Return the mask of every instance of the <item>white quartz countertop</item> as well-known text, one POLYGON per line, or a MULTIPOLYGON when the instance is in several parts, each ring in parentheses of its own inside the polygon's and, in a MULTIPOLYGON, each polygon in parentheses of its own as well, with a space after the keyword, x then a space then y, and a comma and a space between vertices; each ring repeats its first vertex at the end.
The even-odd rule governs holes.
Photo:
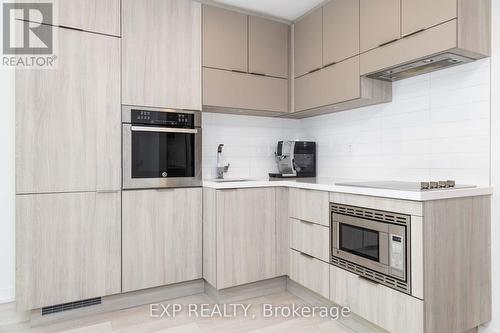
POLYGON ((203 180, 203 187, 218 189, 234 189, 247 188, 270 187, 283 187, 307 189, 324 191, 342 193, 389 198, 416 201, 426 201, 463 197, 489 195, 493 193, 493 187, 483 187, 422 191, 408 191, 381 189, 349 186, 339 186, 328 180, 315 179, 307 180, 258 180, 236 181, 231 181, 227 180, 223 182, 219 182, 211 180, 203 180))

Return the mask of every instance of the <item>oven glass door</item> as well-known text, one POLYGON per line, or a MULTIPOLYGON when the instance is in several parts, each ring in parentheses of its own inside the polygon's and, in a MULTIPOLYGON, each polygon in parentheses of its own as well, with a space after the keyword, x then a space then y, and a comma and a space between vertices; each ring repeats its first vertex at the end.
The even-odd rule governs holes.
POLYGON ((379 232, 377 231, 364 228, 347 224, 339 223, 339 249, 380 263, 380 239, 379 232))
POLYGON ((173 129, 168 132, 165 128, 157 127, 133 127, 131 133, 131 176, 133 179, 142 178, 159 178, 182 177, 195 177, 195 134, 193 130, 173 129))

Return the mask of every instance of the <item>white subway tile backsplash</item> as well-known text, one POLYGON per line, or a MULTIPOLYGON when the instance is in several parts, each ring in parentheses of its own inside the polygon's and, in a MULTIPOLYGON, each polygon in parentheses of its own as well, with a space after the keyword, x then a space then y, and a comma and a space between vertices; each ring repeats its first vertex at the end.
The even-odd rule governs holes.
POLYGON ((265 178, 269 172, 276 172, 274 153, 277 141, 291 139, 312 140, 317 142, 317 176, 334 181, 363 180, 401 180, 416 181, 434 179, 455 179, 460 183, 489 185, 490 135, 490 63, 489 58, 467 64, 393 83, 393 102, 385 104, 299 120, 203 113, 203 146, 204 178, 215 177, 216 151, 218 143, 225 143, 223 157, 224 163, 232 163, 227 178, 237 177, 265 178))

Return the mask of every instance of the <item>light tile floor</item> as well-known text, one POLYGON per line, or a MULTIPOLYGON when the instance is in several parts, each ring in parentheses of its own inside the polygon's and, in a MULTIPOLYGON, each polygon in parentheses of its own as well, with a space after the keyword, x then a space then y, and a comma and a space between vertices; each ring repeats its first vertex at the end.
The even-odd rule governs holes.
MULTIPOLYGON (((242 304, 252 304, 249 313, 255 314, 247 317, 241 315, 231 318, 204 318, 189 316, 187 310, 181 312, 174 318, 151 318, 150 313, 150 306, 146 305, 107 313, 87 316, 79 319, 31 328, 29 322, 21 321, 23 317, 13 311, 13 306, 0 306, 0 333, 44 333, 48 332, 85 333, 231 333, 235 332, 268 333, 361 333, 381 332, 354 318, 343 318, 339 320, 318 317, 310 318, 287 318, 281 317, 265 318, 261 310, 263 304, 283 305, 304 304, 302 300, 287 292, 275 294, 243 301, 242 304)), ((186 310, 188 304, 213 304, 210 299, 205 293, 167 301, 162 304, 181 304, 186 310)))

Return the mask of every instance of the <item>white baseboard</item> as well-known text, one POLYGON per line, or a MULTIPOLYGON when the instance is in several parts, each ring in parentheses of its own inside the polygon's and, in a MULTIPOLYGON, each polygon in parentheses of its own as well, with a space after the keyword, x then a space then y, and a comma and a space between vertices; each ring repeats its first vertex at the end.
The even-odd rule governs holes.
POLYGON ((12 302, 15 300, 15 289, 13 288, 3 288, 1 289, 0 290, 0 304, 12 302))
POLYGON ((500 333, 500 330, 492 328, 481 326, 479 326, 479 328, 478 333, 500 333))

